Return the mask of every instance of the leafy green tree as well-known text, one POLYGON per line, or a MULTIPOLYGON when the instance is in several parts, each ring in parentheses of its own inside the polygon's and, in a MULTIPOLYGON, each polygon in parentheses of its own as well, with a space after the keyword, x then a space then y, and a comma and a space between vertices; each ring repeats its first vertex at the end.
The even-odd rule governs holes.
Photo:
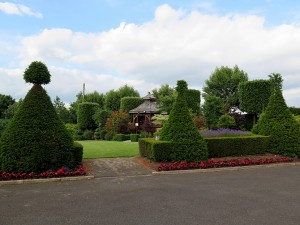
POLYGON ((261 115, 259 119, 257 124, 253 127, 252 132, 262 135, 270 136, 270 148, 272 152, 276 154, 280 154, 288 156, 300 156, 300 125, 295 119, 288 108, 283 97, 282 92, 282 78, 280 74, 273 73, 269 76, 272 84, 271 89, 271 95, 268 104, 265 110, 261 115))
POLYGON ((239 107, 238 86, 240 82, 248 81, 248 77, 247 73, 240 69, 236 66, 232 68, 221 66, 223 67, 218 68, 213 72, 208 80, 205 81, 206 85, 203 89, 204 93, 203 94, 204 98, 207 95, 219 97, 223 101, 224 106, 227 110, 231 107, 239 107))
POLYGON ((177 146, 173 150, 171 157, 172 160, 185 161, 206 160, 208 156, 206 143, 202 137, 199 133, 193 121, 188 108, 186 98, 187 90, 188 92, 187 83, 183 80, 178 80, 176 90, 178 94, 174 103, 168 119, 163 127, 160 131, 160 139, 173 142, 177 146))
POLYGON ((10 95, 6 95, 0 94, 0 118, 3 118, 4 117, 4 113, 10 105, 14 104, 15 102, 15 101, 10 95))
POLYGON ((120 97, 120 98, 127 97, 140 97, 140 96, 139 92, 132 87, 128 86, 129 85, 125 85, 121 87, 120 87, 117 92, 118 92, 118 93, 120 97))
POLYGON ((152 92, 156 99, 156 101, 158 104, 161 112, 165 112, 169 114, 172 108, 173 103, 175 100, 175 89, 171 87, 167 84, 164 84, 166 85, 162 85, 159 89, 153 89, 152 92))
MULTIPOLYGON (((24 99, 20 107, 5 129, 1 137, 0 156, 1 167, 3 171, 14 172, 41 172, 49 170, 55 170, 64 166, 75 167, 75 155, 73 147, 73 142, 72 138, 62 122, 59 118, 53 106, 50 98, 44 89, 41 85, 50 79, 44 72, 46 69, 44 64, 36 70, 31 70, 32 64, 25 71, 28 81, 33 82, 33 86, 24 99), (41 68, 41 74, 28 74, 29 72, 38 73, 41 68)), ((34 61, 33 66, 37 63, 34 61)))
POLYGON ((106 93, 104 100, 104 108, 109 111, 116 111, 120 110, 120 108, 121 98, 126 97, 140 97, 139 93, 132 87, 130 87, 126 85, 125 85, 121 87, 116 91, 114 90, 110 90, 110 91, 106 93))
POLYGON ((59 117, 65 124, 68 123, 72 123, 73 119, 72 120, 72 116, 68 109, 66 108, 65 103, 61 101, 61 100, 57 95, 56 98, 54 100, 53 105, 59 117))
POLYGON ((115 111, 111 113, 110 117, 108 117, 108 118, 105 125, 105 129, 107 133, 113 135, 119 133, 126 133, 128 129, 124 129, 124 124, 128 127, 129 118, 129 114, 128 113, 121 110, 119 111, 115 111))
POLYGON ((76 95, 77 99, 76 101, 77 103, 88 102, 98 103, 100 108, 103 108, 104 106, 104 95, 97 92, 97 91, 93 91, 95 92, 85 94, 84 98, 82 92, 80 92, 76 95))
POLYGON ((22 103, 22 99, 19 100, 19 101, 12 104, 8 106, 8 107, 4 112, 4 118, 7 119, 12 119, 14 115, 18 109, 19 107, 22 103))
POLYGON ((221 98, 216 96, 206 95, 205 97, 205 101, 203 107, 204 116, 206 120, 206 123, 209 129, 217 129, 218 126, 217 125, 220 117, 225 113, 224 110, 223 103, 221 98))

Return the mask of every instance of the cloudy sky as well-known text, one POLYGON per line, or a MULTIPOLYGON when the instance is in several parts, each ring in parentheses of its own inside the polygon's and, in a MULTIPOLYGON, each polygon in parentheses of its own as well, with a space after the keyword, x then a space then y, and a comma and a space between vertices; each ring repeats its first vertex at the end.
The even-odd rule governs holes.
POLYGON ((103 93, 124 85, 134 86, 142 96, 163 84, 175 85, 177 80, 185 79, 191 88, 202 90, 204 84, 216 67, 225 66, 232 67, 236 65, 247 73, 250 80, 259 79, 267 79, 271 72, 281 73, 284 79, 283 88, 287 105, 300 107, 300 2, 292 0, 172 0, 122 0, 10 0, 6 2, 0 0, 0 93, 10 95, 17 99, 24 97, 30 88, 23 79, 23 72, 32 61, 42 61, 46 63, 52 75, 52 82, 45 87, 53 100, 58 95, 64 102, 73 102, 85 82, 87 92, 97 91, 103 93))

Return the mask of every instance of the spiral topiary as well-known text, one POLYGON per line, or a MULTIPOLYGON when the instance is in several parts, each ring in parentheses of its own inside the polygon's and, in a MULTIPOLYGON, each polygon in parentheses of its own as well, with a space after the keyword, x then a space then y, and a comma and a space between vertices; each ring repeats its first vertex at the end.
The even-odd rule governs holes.
POLYGON ((40 84, 46 84, 50 83, 51 79, 51 76, 46 65, 44 63, 37 61, 33 61, 25 71, 24 74, 24 81, 25 79, 26 83, 40 84))

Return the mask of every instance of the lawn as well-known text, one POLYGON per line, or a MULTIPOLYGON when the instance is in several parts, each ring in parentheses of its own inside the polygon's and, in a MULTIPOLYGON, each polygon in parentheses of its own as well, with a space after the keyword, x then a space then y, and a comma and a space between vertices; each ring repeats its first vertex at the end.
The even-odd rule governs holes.
POLYGON ((83 157, 84 159, 93 158, 107 158, 126 157, 130 157, 135 156, 139 154, 138 146, 138 142, 126 142, 104 141, 77 141, 80 143, 84 146, 83 153, 83 157))

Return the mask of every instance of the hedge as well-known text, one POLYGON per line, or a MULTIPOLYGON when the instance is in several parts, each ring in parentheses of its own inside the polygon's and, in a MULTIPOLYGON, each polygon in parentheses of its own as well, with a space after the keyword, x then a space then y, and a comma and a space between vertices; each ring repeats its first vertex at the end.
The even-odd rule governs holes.
POLYGON ((122 110, 128 112, 133 109, 137 107, 141 104, 143 103, 143 99, 139 97, 123 97, 122 99, 121 97, 120 110, 122 110))
POLYGON ((126 134, 116 134, 113 136, 113 140, 116 141, 123 141, 130 140, 130 136, 126 134))
POLYGON ((84 130, 88 129, 93 130, 97 128, 97 125, 93 119, 93 115, 95 114, 97 109, 99 108, 99 104, 98 103, 88 102, 83 102, 85 103, 80 103, 78 106, 78 114, 77 121, 80 129, 84 130))
POLYGON ((223 137, 205 138, 206 143, 207 142, 209 158, 235 156, 249 155, 264 154, 268 151, 269 143, 269 137, 265 136, 239 136, 237 137, 223 137))
POLYGON ((139 138, 139 135, 137 134, 130 134, 130 138, 131 142, 138 142, 139 138))
MULTIPOLYGON (((263 154, 268 151, 269 143, 269 137, 265 136, 260 136, 248 136, 228 137, 224 137, 204 138, 208 146, 208 152, 209 158, 221 157, 236 156, 248 155, 263 154)), ((175 161, 174 154, 176 155, 177 145, 178 144, 167 141, 159 141, 149 138, 139 138, 139 151, 141 156, 157 162, 170 162, 175 161)))
POLYGON ((83 145, 81 145, 81 144, 77 142, 73 142, 73 154, 76 166, 77 165, 81 165, 82 161, 83 153, 83 145))
POLYGON ((172 161, 171 157, 172 157, 173 150, 175 145, 171 142, 167 141, 159 141, 149 138, 140 138, 139 141, 139 151, 141 156, 157 162, 165 162, 172 161))

